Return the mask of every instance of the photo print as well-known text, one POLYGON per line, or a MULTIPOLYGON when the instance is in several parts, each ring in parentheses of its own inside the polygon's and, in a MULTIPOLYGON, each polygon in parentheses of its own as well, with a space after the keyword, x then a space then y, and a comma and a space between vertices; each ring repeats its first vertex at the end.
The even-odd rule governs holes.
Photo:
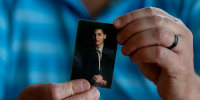
POLYGON ((89 81, 92 86, 100 87, 105 88, 111 88, 115 61, 117 47, 117 43, 116 38, 118 31, 114 28, 112 24, 103 23, 90 21, 84 20, 79 20, 77 32, 76 43, 75 47, 74 54, 72 69, 71 80, 78 79, 85 79, 89 81))

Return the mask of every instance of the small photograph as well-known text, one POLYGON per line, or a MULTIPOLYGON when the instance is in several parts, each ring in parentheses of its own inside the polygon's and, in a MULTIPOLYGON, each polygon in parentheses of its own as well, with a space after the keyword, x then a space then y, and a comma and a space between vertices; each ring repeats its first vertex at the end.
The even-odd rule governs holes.
POLYGON ((100 87, 105 88, 111 88, 112 84, 113 73, 115 61, 117 45, 116 37, 118 32, 114 29, 112 24, 103 23, 84 20, 79 20, 77 33, 75 49, 74 54, 72 69, 71 80, 78 79, 85 79, 89 81, 92 86, 100 87))

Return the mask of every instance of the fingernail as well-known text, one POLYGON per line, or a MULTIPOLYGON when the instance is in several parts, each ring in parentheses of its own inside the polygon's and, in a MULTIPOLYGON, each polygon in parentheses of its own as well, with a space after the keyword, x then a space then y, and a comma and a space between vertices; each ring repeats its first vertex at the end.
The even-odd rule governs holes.
POLYGON ((115 20, 114 24, 116 25, 114 26, 120 27, 121 22, 118 18, 117 20, 115 20))
POLYGON ((83 82, 82 83, 82 91, 85 91, 89 89, 90 87, 89 83, 85 81, 83 82))

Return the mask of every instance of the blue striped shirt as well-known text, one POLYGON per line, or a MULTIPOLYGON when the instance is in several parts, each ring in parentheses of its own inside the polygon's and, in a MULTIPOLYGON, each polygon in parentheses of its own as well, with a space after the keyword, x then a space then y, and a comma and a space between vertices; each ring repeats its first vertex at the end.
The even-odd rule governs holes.
MULTIPOLYGON (((112 23, 114 19, 124 14, 143 7, 152 6, 160 8, 166 11, 170 14, 178 18, 180 18, 193 33, 194 39, 194 59, 196 72, 200 74, 200 47, 198 43, 200 43, 200 0, 113 0, 106 9, 105 11, 95 18, 91 18, 87 10, 80 0, 0 0, 0 99, 11 99, 16 98, 25 87, 35 83, 42 83, 53 82, 58 83, 68 81, 70 77, 76 36, 76 32, 78 19, 86 19, 108 23, 112 23)), ((116 58, 113 81, 111 90, 99 88, 101 95, 101 100, 153 100, 161 100, 157 92, 155 85, 143 76, 136 64, 130 61, 128 57, 123 56, 120 51, 121 47, 119 44, 116 58)))

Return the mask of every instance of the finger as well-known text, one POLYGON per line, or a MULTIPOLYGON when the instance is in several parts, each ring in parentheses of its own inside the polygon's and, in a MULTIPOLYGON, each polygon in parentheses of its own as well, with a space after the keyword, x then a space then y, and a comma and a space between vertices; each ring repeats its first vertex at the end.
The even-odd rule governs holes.
POLYGON ((78 80, 73 80, 65 83, 61 83, 57 84, 55 89, 54 90, 54 94, 56 95, 54 95, 56 99, 56 100, 59 99, 57 100, 63 99, 70 96, 84 92, 90 89, 90 84, 87 80, 83 79, 76 79, 78 80))
MULTIPOLYGON (((168 47, 172 45, 174 41, 175 37, 174 34, 176 34, 172 31, 167 29, 163 29, 157 28, 158 29, 154 29, 141 32, 132 37, 126 42, 122 48, 122 52, 125 56, 129 56, 130 54, 134 52, 138 49, 150 46, 155 46, 155 45, 159 46, 168 47)), ((172 50, 177 51, 178 45, 182 44, 180 42, 179 40, 179 44, 172 50)))
POLYGON ((141 18, 154 15, 159 15, 168 17, 172 20, 176 22, 177 22, 181 21, 177 19, 170 15, 166 12, 158 8, 150 7, 146 7, 148 8, 145 8, 137 10, 134 11, 119 17, 116 19, 115 19, 113 23, 115 28, 120 29, 123 27, 124 27, 129 24, 129 23, 141 18))
POLYGON ((117 40, 120 44, 124 44, 127 40, 138 33, 149 30, 156 28, 170 29, 171 31, 176 32, 177 35, 181 35, 179 34, 185 32, 185 28, 184 27, 179 25, 180 24, 175 23, 170 19, 166 17, 162 16, 150 16, 148 17, 139 19, 131 23, 125 27, 119 32, 117 36, 117 40), (178 30, 180 31, 177 31, 178 30))
POLYGON ((98 90, 96 88, 92 87, 91 89, 83 93, 77 94, 72 96, 68 98, 63 99, 65 100, 98 100, 100 98, 100 94, 98 90))
POLYGON ((131 61, 138 63, 154 63, 159 65, 165 72, 170 73, 183 72, 180 70, 183 70, 183 67, 182 67, 176 63, 181 61, 178 61, 179 59, 178 55, 172 51, 166 48, 159 46, 150 46, 152 47, 148 47, 142 48, 138 50, 133 54, 130 57, 131 61))

